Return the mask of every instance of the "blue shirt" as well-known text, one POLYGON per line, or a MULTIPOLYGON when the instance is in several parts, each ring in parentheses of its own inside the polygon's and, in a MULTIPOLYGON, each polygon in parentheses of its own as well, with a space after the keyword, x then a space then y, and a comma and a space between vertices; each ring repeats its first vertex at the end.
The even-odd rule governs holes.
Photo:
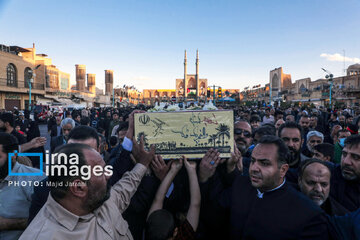
MULTIPOLYGON (((45 173, 43 176, 7 176, 0 184, 0 216, 4 218, 28 218, 29 214, 29 209, 31 201, 31 196, 33 192, 33 184, 39 182, 45 177, 45 173)), ((41 170, 30 167, 24 165, 16 162, 11 172, 16 173, 33 173, 38 172, 41 170)), ((10 240, 19 238, 23 231, 19 230, 13 230, 11 231, 0 231, 0 240, 10 240)))

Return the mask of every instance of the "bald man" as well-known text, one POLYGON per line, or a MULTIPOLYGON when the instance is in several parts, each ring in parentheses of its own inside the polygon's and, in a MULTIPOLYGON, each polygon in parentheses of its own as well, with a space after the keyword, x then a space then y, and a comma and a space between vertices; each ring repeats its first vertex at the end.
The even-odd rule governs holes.
POLYGON ((344 215, 349 212, 345 208, 329 196, 330 192, 330 186, 331 172, 327 163, 321 160, 317 159, 309 159, 304 162, 299 172, 299 177, 298 182, 301 192, 311 199, 315 203, 325 211, 329 216, 337 215, 339 216, 344 215))

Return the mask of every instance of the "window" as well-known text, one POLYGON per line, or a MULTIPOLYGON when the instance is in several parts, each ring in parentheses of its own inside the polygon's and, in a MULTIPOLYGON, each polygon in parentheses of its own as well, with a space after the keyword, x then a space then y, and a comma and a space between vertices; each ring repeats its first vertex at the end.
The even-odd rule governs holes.
POLYGON ((31 76, 31 70, 32 72, 31 68, 27 67, 26 67, 24 71, 24 86, 25 88, 29 88, 29 83, 31 78, 30 74, 31 76))
POLYGON ((14 64, 10 63, 9 65, 8 63, 7 70, 7 84, 8 86, 12 86, 17 87, 17 77, 16 68, 14 64))

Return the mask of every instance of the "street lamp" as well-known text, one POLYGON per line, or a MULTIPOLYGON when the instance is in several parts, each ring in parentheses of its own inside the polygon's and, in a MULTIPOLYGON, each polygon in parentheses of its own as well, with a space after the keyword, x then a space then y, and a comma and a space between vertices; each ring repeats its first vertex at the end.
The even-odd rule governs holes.
POLYGON ((27 79, 29 87, 29 111, 31 111, 31 94, 32 84, 34 81, 34 77, 37 75, 34 73, 33 72, 38 69, 41 65, 40 64, 38 65, 34 68, 28 71, 28 74, 29 78, 27 79))
POLYGON ((329 98, 329 104, 331 109, 332 105, 332 92, 333 78, 333 74, 326 70, 327 69, 322 68, 323 71, 327 73, 328 74, 324 77, 327 79, 329 79, 330 83, 329 98))
POLYGON ((115 100, 114 102, 115 98, 114 91, 115 88, 119 88, 119 85, 115 86, 117 87, 113 87, 113 95, 112 93, 113 97, 113 101, 112 106, 114 109, 115 100))

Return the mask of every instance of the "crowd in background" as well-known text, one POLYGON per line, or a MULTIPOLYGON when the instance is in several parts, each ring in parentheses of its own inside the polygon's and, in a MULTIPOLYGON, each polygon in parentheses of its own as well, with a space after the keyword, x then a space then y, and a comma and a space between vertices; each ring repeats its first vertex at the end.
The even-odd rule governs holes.
MULTIPOLYGON (((87 182, 78 177, 54 176, 22 176, 9 174, 9 166, 13 173, 35 173, 39 171, 39 158, 14 155, 8 162, 8 153, 45 153, 46 137, 40 136, 39 121, 28 111, 1 112, 0 120, 0 239, 134 239, 138 240, 187 239, 360 239, 360 136, 358 131, 360 123, 360 111, 349 108, 333 109, 310 107, 293 107, 285 109, 270 107, 225 107, 234 110, 234 137, 235 149, 230 158, 222 159, 216 147, 209 149, 202 159, 180 159, 165 161, 153 147, 145 148, 143 140, 134 135, 134 114, 149 109, 144 105, 133 108, 96 108, 59 112, 50 112, 46 123, 50 143, 49 152, 70 155, 76 152, 80 157, 79 166, 112 165, 113 176, 92 176, 87 182), (11 184, 16 181, 39 181, 39 185, 35 186, 30 184, 15 186, 11 184), (55 185, 62 182, 72 182, 71 186, 55 185)), ((70 169, 71 164, 64 164, 64 168, 70 169)))

